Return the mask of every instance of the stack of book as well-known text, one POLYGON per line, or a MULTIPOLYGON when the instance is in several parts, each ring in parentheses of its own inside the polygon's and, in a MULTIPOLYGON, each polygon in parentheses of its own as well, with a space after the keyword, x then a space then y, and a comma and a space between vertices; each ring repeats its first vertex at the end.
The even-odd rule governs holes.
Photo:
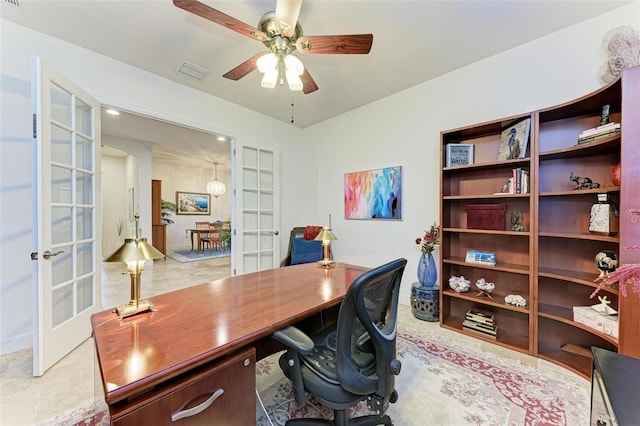
POLYGON ((615 135, 619 134, 621 130, 621 126, 620 123, 615 123, 610 123, 586 130, 581 133, 578 138, 578 144, 588 143, 615 135))
POLYGON ((481 334, 489 338, 496 339, 497 333, 497 325, 496 327, 494 316, 490 314, 476 310, 471 309, 466 313, 463 325, 463 329, 481 334))
POLYGON ((496 265, 496 257, 495 253, 491 252, 487 252, 474 250, 468 250, 466 253, 465 262, 472 263, 494 266, 496 265))

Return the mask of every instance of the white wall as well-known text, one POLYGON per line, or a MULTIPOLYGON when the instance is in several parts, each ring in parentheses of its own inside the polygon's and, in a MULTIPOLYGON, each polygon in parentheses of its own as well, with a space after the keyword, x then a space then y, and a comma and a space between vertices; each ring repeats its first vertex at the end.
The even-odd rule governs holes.
MULTIPOLYGON (((314 179, 306 177, 316 166, 302 143, 302 131, 292 126, 184 86, 1 19, 0 25, 1 103, 0 153, 0 353, 6 353, 31 346, 33 322, 32 316, 34 276, 29 253, 35 251, 33 213, 36 206, 32 190, 34 170, 32 161, 30 70, 31 56, 39 56, 103 103, 138 113, 233 137, 237 143, 281 152, 281 177, 288 182, 282 187, 281 205, 297 205, 296 209, 282 210, 281 217, 282 228, 287 229, 300 222, 299 218, 315 215, 316 197, 309 189, 314 179)), ((150 182, 152 175, 150 148, 142 144, 138 148, 139 176, 132 162, 127 163, 127 187, 136 186, 136 204, 141 215, 143 234, 150 235, 150 182)), ((127 152, 132 148, 132 143, 124 141, 109 141, 109 145, 115 146, 127 152)), ((281 248, 287 241, 281 241, 281 248)))
MULTIPOLYGON (((232 197, 230 171, 218 169, 218 180, 226 184, 227 192, 218 198, 211 197, 211 215, 175 215, 171 217, 174 223, 166 227, 167 237, 167 249, 176 249, 190 248, 191 242, 185 230, 195 228, 195 221, 208 221, 212 222, 218 220, 222 221, 231 220, 231 207, 232 197)), ((182 166, 162 162, 154 161, 153 166, 152 177, 162 181, 162 199, 176 203, 176 191, 206 193, 206 184, 214 178, 215 174, 212 168, 200 168, 189 166, 182 166)))
POLYGON ((319 212, 333 214, 333 230, 338 239, 332 245, 336 260, 372 266, 401 257, 409 260, 403 280, 401 302, 409 305, 410 283, 415 281, 419 250, 414 241, 439 217, 439 138, 442 131, 549 107, 584 95, 600 87, 598 71, 606 56, 601 47, 602 36, 612 28, 629 24, 640 30, 640 7, 638 1, 629 5, 445 75, 307 129, 305 133, 306 143, 332 153, 332 160, 318 171, 319 212), (399 165, 403 166, 403 221, 345 220, 343 210, 343 173, 399 165))
POLYGON ((107 257, 121 245, 124 240, 118 240, 117 235, 117 227, 116 222, 120 220, 124 221, 123 237, 128 237, 129 217, 127 184, 126 179, 126 157, 105 156, 101 156, 102 184, 102 213, 103 221, 102 234, 103 238, 102 245, 102 253, 103 257, 107 257))

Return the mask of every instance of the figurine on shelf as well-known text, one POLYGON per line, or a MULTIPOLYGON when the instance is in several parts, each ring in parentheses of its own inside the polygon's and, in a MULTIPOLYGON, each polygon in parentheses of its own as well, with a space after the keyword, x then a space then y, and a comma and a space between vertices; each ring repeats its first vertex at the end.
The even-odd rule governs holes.
POLYGON ((470 286, 470 281, 465 279, 464 276, 456 277, 457 276, 452 276, 449 280, 449 286, 455 291, 459 293, 467 292, 469 290, 470 286))
POLYGON ((612 302, 608 300, 606 295, 604 296, 598 296, 598 298, 601 303, 596 305, 592 305, 591 308, 602 315, 617 315, 615 314, 619 313, 608 305, 612 302))
POLYGON ((616 270, 618 266, 618 257, 616 253, 612 251, 608 250, 603 250, 595 255, 595 261, 596 267, 600 270, 600 274, 598 278, 604 278, 607 274, 616 270))
POLYGON ((522 212, 520 211, 512 211, 511 214, 511 222, 512 226, 511 230, 520 232, 524 231, 524 228, 522 224, 522 212))
POLYGON ((575 190, 579 190, 590 189, 600 188, 600 184, 592 181, 589 177, 582 177, 574 175, 571 171, 569 180, 575 183, 575 190))
POLYGON ((478 296, 486 296, 490 299, 492 299, 492 297, 490 293, 494 290, 495 286, 495 284, 490 282, 488 282, 483 278, 481 278, 476 281, 476 284, 477 288, 481 291, 476 294, 478 296))

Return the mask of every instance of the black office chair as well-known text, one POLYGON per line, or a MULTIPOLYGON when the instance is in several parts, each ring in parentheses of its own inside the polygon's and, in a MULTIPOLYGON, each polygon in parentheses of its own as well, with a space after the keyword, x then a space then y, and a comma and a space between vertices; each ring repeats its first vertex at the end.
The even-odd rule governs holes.
POLYGON ((302 407, 311 393, 317 401, 334 410, 334 420, 306 419, 288 420, 287 425, 313 425, 326 424, 339 426, 354 425, 393 425, 390 417, 384 414, 390 402, 395 403, 398 397, 395 388, 395 376, 400 373, 401 363, 396 357, 396 327, 399 291, 401 280, 407 260, 398 259, 363 274, 352 283, 340 307, 336 328, 326 330, 311 338, 295 327, 287 327, 274 333, 273 337, 287 347, 287 351, 280 357, 279 363, 285 375, 292 381, 295 400, 302 407), (367 400, 368 407, 374 414, 348 420, 348 409, 363 400, 367 400))

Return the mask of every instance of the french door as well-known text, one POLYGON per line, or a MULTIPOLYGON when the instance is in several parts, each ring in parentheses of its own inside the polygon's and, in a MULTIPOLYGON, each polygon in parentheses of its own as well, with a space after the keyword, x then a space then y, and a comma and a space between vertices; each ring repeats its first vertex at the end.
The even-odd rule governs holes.
POLYGON ((100 106, 98 102, 38 58, 32 60, 32 104, 35 148, 34 153, 37 213, 34 225, 34 248, 35 290, 33 375, 39 376, 91 335, 90 315, 101 310, 100 236, 100 106))
POLYGON ((259 271, 278 267, 280 262, 279 225, 279 161, 277 151, 237 144, 234 150, 236 170, 233 174, 236 181, 234 187, 235 203, 234 203, 236 223, 241 225, 236 227, 237 232, 234 236, 233 244, 236 248, 237 260, 233 266, 233 274, 239 274, 259 271))

